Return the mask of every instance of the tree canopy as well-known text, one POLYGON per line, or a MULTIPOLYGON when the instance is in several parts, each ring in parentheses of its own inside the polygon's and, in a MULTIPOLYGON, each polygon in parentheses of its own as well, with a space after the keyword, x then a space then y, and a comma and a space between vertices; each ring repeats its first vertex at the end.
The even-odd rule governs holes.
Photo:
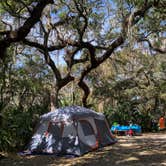
MULTIPOLYGON (((59 90, 70 82, 75 80, 79 87, 83 90, 84 94, 82 102, 86 105, 88 96, 90 91, 85 80, 87 75, 111 56, 117 49, 121 49, 126 45, 132 42, 133 47, 136 47, 136 42, 147 42, 152 51, 156 51, 164 54, 166 49, 161 46, 166 42, 162 38, 164 34, 164 19, 165 4, 163 0, 130 1, 112 1, 102 0, 104 1, 86 0, 79 1, 77 0, 66 0, 68 1, 58 0, 55 1, 51 0, 46 1, 44 0, 35 1, 31 0, 26 0, 14 1, 6 0, 1 3, 2 28, 0 32, 1 37, 0 44, 0 53, 2 61, 7 55, 6 51, 10 46, 19 45, 29 48, 38 50, 35 56, 44 56, 45 62, 49 65, 53 72, 56 80, 55 85, 55 92, 58 97, 59 90), (60 71, 57 66, 55 60, 55 56, 63 58, 66 66, 65 74, 60 71), (75 65, 79 66, 79 74, 72 69, 75 65)), ((56 101, 59 99, 56 96, 56 101)))

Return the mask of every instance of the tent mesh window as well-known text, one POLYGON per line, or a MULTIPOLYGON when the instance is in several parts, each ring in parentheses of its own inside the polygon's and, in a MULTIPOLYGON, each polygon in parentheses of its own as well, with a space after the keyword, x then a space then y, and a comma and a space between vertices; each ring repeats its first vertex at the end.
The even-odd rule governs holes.
POLYGON ((94 135, 94 131, 91 125, 88 121, 82 120, 81 119, 80 123, 83 130, 85 136, 94 135))

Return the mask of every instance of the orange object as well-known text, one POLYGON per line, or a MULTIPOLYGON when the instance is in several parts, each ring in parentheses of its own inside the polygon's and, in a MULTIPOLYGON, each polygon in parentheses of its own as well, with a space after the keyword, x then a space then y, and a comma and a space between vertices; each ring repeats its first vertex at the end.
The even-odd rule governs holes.
POLYGON ((159 127, 160 129, 164 129, 165 127, 165 121, 164 117, 161 117, 159 120, 159 127))
POLYGON ((93 149, 91 150, 95 150, 99 147, 99 143, 97 139, 95 145, 91 147, 93 149))

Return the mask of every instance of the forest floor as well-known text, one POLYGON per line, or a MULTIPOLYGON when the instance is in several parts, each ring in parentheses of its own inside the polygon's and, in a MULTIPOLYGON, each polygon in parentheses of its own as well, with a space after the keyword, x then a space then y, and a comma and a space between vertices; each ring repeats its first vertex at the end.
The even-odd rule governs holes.
POLYGON ((11 155, 11 154, 0 160, 0 166, 166 166, 166 130, 165 132, 151 133, 147 133, 140 136, 135 136, 131 137, 127 136, 119 136, 117 143, 111 146, 106 147, 97 151, 91 152, 81 157, 73 158, 57 157, 45 155, 37 156, 30 156, 22 157, 15 155, 11 155))

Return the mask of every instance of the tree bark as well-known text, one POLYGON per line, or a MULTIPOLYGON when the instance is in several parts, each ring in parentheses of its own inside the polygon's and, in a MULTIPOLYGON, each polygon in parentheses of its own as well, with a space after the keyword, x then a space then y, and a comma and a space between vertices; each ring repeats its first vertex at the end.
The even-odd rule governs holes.
POLYGON ((52 86, 54 87, 50 90, 50 111, 55 111, 55 109, 59 108, 59 99, 58 98, 59 94, 59 90, 56 86, 52 86))

